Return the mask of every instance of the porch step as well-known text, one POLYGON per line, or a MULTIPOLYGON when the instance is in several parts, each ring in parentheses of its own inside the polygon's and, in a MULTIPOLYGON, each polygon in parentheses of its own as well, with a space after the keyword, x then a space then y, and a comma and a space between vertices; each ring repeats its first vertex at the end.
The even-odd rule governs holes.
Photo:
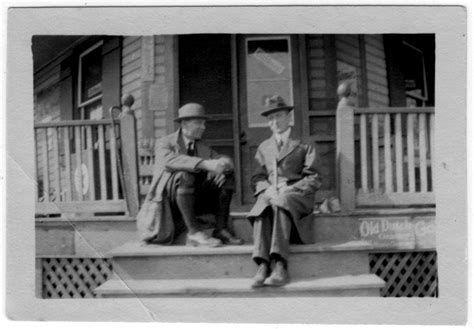
POLYGON ((136 297, 140 298, 145 297, 263 297, 316 296, 320 297, 339 296, 380 296, 380 289, 384 286, 385 282, 374 274, 364 274, 362 275, 347 275, 316 279, 312 278, 298 279, 293 280, 288 284, 282 287, 264 287, 255 289, 251 288, 251 279, 234 278, 228 279, 197 279, 143 280, 124 280, 117 276, 99 287, 94 291, 101 297, 121 298, 126 297, 132 298, 136 297))
MULTIPOLYGON (((406 209, 367 209, 358 209, 350 213, 315 214, 314 219, 313 233, 314 241, 318 243, 346 243, 367 238, 361 235, 361 224, 365 221, 394 222, 407 221, 413 224, 413 234, 414 238, 413 243, 417 243, 420 245, 415 245, 416 248, 427 248, 434 247, 434 235, 426 239, 427 235, 415 239, 415 235, 420 232, 415 232, 415 228, 425 226, 426 223, 433 223, 436 215, 434 208, 406 209)), ((249 213, 244 212, 232 212, 231 214, 233 227, 236 235, 242 238, 249 244, 253 244, 253 236, 252 227, 246 216, 249 213)))
MULTIPOLYGON (((113 250, 107 254, 113 261, 114 270, 122 279, 145 280, 227 278, 250 278, 255 274, 256 266, 251 259, 252 245, 236 246, 227 246, 216 248, 181 246, 142 245, 138 243, 129 243, 113 250)), ((363 241, 353 241, 347 243, 335 244, 294 245, 290 247, 289 268, 291 276, 295 278, 320 278, 345 275, 356 275, 369 273, 368 252, 374 248, 371 244, 363 241)))

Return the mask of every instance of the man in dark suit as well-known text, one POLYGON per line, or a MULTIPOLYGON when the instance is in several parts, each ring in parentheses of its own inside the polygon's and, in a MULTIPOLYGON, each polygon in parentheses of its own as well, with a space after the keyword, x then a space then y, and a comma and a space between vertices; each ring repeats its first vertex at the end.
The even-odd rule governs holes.
POLYGON ((257 199, 256 203, 251 210, 248 217, 253 225, 254 247, 252 256, 258 267, 252 287, 260 287, 265 285, 274 286, 280 286, 289 282, 288 265, 289 247, 290 241, 296 243, 312 243, 312 216, 315 199, 315 193, 321 184, 319 175, 316 169, 316 152, 312 145, 303 143, 292 136, 291 117, 292 106, 288 106, 280 96, 273 96, 266 100, 265 109, 261 114, 267 118, 273 136, 261 143, 256 152, 256 168, 252 181, 257 199))
POLYGON ((180 124, 180 129, 174 133, 160 139, 155 146, 155 168, 150 190, 137 217, 137 226, 142 240, 148 243, 172 243, 176 235, 180 234, 179 223, 184 222, 187 233, 187 243, 192 245, 216 247, 224 244, 243 244, 242 240, 233 236, 228 227, 229 209, 234 187, 233 165, 231 159, 218 154, 200 141, 205 129, 206 116, 201 105, 194 103, 189 103, 179 108, 177 120, 180 124), (214 214, 216 219, 216 226, 213 237, 200 228, 195 215, 214 214))

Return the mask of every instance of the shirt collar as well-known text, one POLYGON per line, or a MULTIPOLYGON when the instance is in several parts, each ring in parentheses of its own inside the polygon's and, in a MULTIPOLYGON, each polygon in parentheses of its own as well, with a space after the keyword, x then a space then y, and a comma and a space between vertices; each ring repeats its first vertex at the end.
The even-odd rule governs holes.
POLYGON ((286 131, 281 134, 275 134, 275 139, 276 137, 277 142, 282 141, 284 144, 287 141, 291 132, 291 127, 286 130, 286 131))
POLYGON ((188 148, 189 143, 193 143, 193 147, 195 142, 196 141, 189 139, 182 134, 181 136, 182 136, 185 147, 188 148))

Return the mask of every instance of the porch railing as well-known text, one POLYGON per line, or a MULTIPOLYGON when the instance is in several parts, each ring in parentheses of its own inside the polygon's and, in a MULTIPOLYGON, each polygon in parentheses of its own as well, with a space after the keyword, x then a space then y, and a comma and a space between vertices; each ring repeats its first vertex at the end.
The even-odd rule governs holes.
POLYGON ((434 205, 435 201, 433 185, 434 137, 434 108, 358 108, 348 105, 346 101, 341 101, 337 111, 337 162, 339 167, 338 186, 342 207, 348 210, 353 209, 358 206, 398 206, 421 205, 434 205))
MULTIPOLYGON (((36 202, 36 216, 44 215, 79 216, 83 214, 130 214, 137 211, 138 203, 138 188, 133 187, 137 180, 137 165, 133 163, 133 157, 125 156, 127 143, 131 145, 136 144, 136 140, 128 141, 119 138, 123 134, 124 124, 123 120, 115 120, 115 135, 110 120, 90 120, 78 121, 77 120, 35 124, 36 174, 37 185, 36 202), (118 157, 123 157, 123 170, 126 189, 121 182, 119 168, 117 164, 118 157), (117 152, 116 142, 121 144, 117 152), (128 197, 129 207, 127 207, 126 197, 128 197)), ((129 122, 125 122, 125 126, 131 126, 129 122)))

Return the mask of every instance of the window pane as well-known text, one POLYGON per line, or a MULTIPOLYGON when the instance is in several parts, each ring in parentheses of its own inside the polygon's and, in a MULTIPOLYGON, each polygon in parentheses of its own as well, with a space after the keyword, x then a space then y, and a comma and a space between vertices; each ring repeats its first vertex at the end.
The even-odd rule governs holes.
POLYGON ((247 79, 251 80, 258 79, 280 79, 282 78, 291 79, 291 66, 288 45, 288 40, 284 39, 279 39, 277 40, 254 40, 248 41, 247 66, 247 79))
POLYGON ((408 92, 414 97, 426 98, 425 73, 423 52, 405 43, 404 44, 402 64, 403 62, 402 69, 405 79, 405 84, 406 92, 408 92))
POLYGON ((280 95, 288 105, 293 105, 292 82, 292 73, 289 41, 288 37, 279 39, 269 39, 247 40, 246 68, 247 90, 247 101, 248 121, 249 127, 261 127, 267 125, 265 118, 260 115, 264 107, 265 99, 274 95, 280 95))
POLYGON ((81 58, 81 103, 98 95, 101 94, 102 90, 101 82, 102 78, 102 48, 98 47, 89 53, 85 55, 81 58))

